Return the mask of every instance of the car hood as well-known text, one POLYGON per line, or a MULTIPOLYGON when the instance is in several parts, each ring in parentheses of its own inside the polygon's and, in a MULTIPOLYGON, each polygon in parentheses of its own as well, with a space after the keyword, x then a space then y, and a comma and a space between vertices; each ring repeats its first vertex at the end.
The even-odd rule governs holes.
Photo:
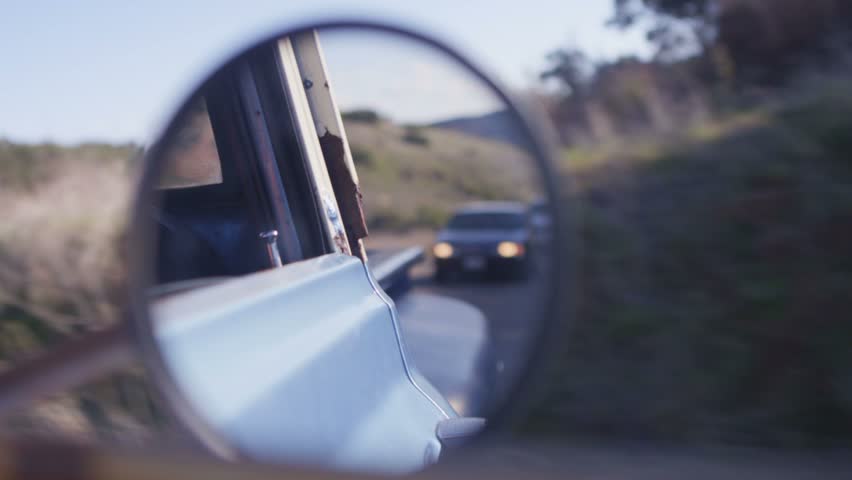
POLYGON ((528 232, 524 229, 496 230, 460 230, 444 229, 437 234, 437 242, 460 243, 464 244, 479 243, 498 243, 502 241, 512 241, 522 243, 526 241, 528 237, 528 232))

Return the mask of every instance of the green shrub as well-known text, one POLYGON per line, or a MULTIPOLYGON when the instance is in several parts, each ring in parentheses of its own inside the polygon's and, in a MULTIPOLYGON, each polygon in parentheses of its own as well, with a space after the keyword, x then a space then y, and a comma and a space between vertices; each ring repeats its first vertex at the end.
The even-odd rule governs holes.
POLYGON ((381 120, 381 116, 375 111, 367 109, 359 109, 342 113, 341 116, 344 121, 358 122, 362 123, 373 124, 377 123, 381 120))
POLYGON ((421 127, 413 126, 407 126, 403 135, 401 139, 407 143, 424 147, 429 145, 429 141, 428 137, 424 134, 421 127))
POLYGON ((446 209, 429 205, 422 205, 417 207, 415 214, 415 222, 417 227, 427 227, 435 229, 444 226, 449 219, 450 213, 446 209))
POLYGON ((353 161, 357 167, 365 167, 372 166, 374 162, 373 154, 368 150, 363 148, 353 147, 352 146, 351 151, 353 161))
POLYGON ((380 231, 399 231, 407 229, 412 223, 410 218, 402 214, 398 209, 390 208, 380 209, 372 211, 367 211, 367 222, 369 230, 380 231))

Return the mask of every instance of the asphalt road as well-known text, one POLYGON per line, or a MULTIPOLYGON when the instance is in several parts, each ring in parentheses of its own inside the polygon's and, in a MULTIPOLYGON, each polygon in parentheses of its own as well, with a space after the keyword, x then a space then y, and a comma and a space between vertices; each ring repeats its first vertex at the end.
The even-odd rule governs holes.
MULTIPOLYGON (((457 276, 447 283, 439 284, 434 281, 432 261, 428 258, 411 270, 412 292, 449 297, 463 301, 479 309, 487 320, 489 342, 494 353, 495 367, 498 373, 496 389, 498 397, 506 392, 525 363, 532 339, 542 318, 546 276, 549 266, 548 257, 538 254, 534 259, 534 267, 528 279, 495 278, 473 273, 457 276)), ((392 251, 376 251, 371 257, 371 262, 380 263, 392 251)))

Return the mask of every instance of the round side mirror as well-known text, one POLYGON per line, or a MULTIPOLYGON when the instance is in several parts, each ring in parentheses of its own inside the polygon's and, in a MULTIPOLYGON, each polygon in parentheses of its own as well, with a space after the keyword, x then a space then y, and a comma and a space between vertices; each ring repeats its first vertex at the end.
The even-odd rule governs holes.
POLYGON ((345 22, 310 25, 266 37, 219 66, 190 93, 145 155, 130 227, 129 272, 133 337, 145 365, 179 420, 207 447, 225 459, 295 464, 349 471, 408 473, 429 466, 473 440, 505 427, 524 405, 554 336, 563 299, 565 232, 556 204, 555 175, 542 132, 547 124, 532 121, 497 83, 452 49, 426 36, 384 25, 345 22))
POLYGON ((307 464, 350 470, 409 472, 422 468, 479 434, 500 426, 506 413, 522 399, 554 324, 562 239, 551 165, 539 131, 495 83, 453 50, 424 36, 378 25, 340 23, 297 28, 263 40, 222 65, 189 96, 148 153, 134 216, 135 255, 132 272, 136 330, 147 364, 181 420, 211 448, 224 457, 307 464))

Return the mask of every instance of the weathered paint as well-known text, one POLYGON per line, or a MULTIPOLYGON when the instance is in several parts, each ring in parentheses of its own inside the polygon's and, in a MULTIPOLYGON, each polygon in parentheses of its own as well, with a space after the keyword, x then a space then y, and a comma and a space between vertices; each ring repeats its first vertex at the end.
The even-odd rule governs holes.
POLYGON ((325 162, 309 104, 301 80, 301 76, 290 39, 286 37, 278 41, 278 54, 282 75, 282 80, 284 89, 291 106, 291 113, 304 157, 307 161, 307 169, 311 177, 311 184, 316 198, 329 200, 321 212, 325 222, 330 241, 336 246, 337 251, 348 254, 352 253, 346 232, 337 232, 329 214, 329 204, 338 215, 338 204, 325 162))
MULTIPOLYGON (((327 131, 319 139, 327 168, 331 177, 331 182, 338 200, 344 226, 350 241, 354 243, 367 236, 368 231, 363 209, 363 196, 359 186, 353 178, 344 161, 345 146, 340 137, 327 131)), ((358 246, 352 244, 351 248, 353 252, 358 251, 358 246)))
POLYGON ((343 123, 328 76, 328 72, 320 44, 317 32, 312 30, 292 36, 292 46, 301 76, 306 98, 310 109, 325 161, 338 202, 353 253, 359 250, 358 241, 369 234, 363 212, 363 202, 357 174, 350 150, 343 123))

